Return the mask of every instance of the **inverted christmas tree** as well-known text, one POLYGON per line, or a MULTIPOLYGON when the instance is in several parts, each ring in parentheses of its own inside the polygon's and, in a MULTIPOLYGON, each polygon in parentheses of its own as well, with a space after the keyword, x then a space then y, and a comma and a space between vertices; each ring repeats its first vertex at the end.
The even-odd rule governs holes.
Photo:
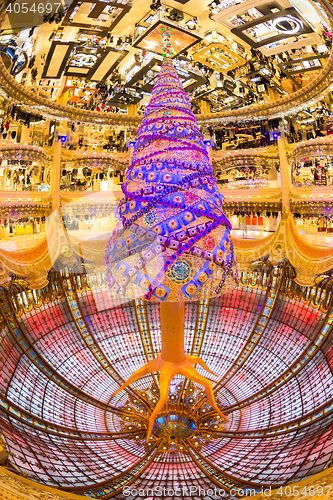
POLYGON ((106 255, 106 278, 111 291, 127 299, 140 298, 161 303, 161 319, 162 351, 158 357, 133 374, 117 392, 139 378, 154 371, 160 371, 160 399, 149 419, 148 440, 157 414, 167 401, 169 384, 177 373, 205 387, 208 399, 212 407, 226 419, 215 403, 211 382, 199 374, 192 365, 198 363, 210 371, 200 358, 186 355, 184 351, 184 302, 215 297, 228 287, 228 282, 236 280, 236 266, 230 234, 231 226, 223 210, 223 195, 219 192, 202 136, 186 95, 171 61, 165 60, 152 92, 152 98, 146 109, 135 146, 130 168, 127 173, 126 181, 122 186, 124 197, 118 208, 119 223, 108 244, 106 255))

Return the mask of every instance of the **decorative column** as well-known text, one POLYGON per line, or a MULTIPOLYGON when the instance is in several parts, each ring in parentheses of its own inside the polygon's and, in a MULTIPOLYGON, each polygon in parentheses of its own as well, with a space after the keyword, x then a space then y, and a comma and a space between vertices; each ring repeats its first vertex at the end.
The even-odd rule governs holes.
POLYGON ((162 343, 161 356, 164 361, 174 363, 178 363, 185 360, 186 357, 184 347, 184 334, 185 312, 185 302, 165 302, 160 305, 161 325, 161 333, 162 343))
POLYGON ((128 108, 128 115, 136 115, 137 113, 138 108, 137 104, 129 104, 127 110, 128 108))
POLYGON ((276 90, 270 87, 267 88, 268 92, 268 95, 270 99, 270 101, 275 101, 279 99, 280 99, 281 96, 280 95, 276 90))
POLYGON ((287 142, 283 126, 282 121, 280 121, 280 133, 278 139, 278 147, 280 163, 281 182, 282 196, 282 216, 287 216, 290 211, 290 201, 291 179, 290 166, 288 161, 287 154, 287 142))
POLYGON ((57 133, 55 136, 53 147, 53 155, 51 171, 50 194, 52 201, 52 212, 59 210, 60 206, 60 179, 61 157, 61 141, 57 141, 57 133))
POLYGON ((30 145, 31 143, 32 145, 32 140, 33 130, 32 125, 29 129, 27 126, 19 125, 17 137, 17 142, 19 142, 23 144, 26 143, 30 145))

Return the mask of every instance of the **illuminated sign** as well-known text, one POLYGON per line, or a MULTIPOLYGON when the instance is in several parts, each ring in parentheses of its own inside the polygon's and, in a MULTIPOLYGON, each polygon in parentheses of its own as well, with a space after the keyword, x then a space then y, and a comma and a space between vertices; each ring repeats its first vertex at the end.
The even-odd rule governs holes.
POLYGON ((302 29, 304 25, 302 21, 292 16, 284 16, 273 20, 272 24, 272 28, 282 33, 291 35, 296 33, 302 29))
POLYGON ((230 31, 254 48, 258 48, 271 45, 285 39, 310 33, 314 33, 312 27, 300 15, 294 7, 282 8, 277 4, 265 4, 247 10, 241 14, 234 15, 227 22, 234 26, 230 31))

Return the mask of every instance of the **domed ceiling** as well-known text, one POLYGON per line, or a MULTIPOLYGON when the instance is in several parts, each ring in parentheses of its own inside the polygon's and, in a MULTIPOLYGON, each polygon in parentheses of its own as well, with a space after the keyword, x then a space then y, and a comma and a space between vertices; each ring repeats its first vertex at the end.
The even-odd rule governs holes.
MULTIPOLYGON (((298 287, 293 280, 293 270, 290 265, 275 267, 267 263, 251 273, 242 274, 240 283, 235 290, 213 300, 205 300, 186 304, 185 353, 199 355, 218 376, 208 375, 213 384, 217 403, 231 421, 225 425, 211 409, 201 388, 178 377, 171 386, 168 402, 156 421, 152 439, 146 444, 147 420, 159 396, 158 373, 140 379, 115 397, 110 397, 123 381, 161 350, 159 305, 138 300, 115 307, 102 274, 89 275, 51 271, 49 286, 39 291, 24 290, 23 283, 13 284, 9 292, 2 289, 1 372, 1 427, 13 467, 37 482, 96 498, 121 497, 124 486, 134 491, 132 497, 139 496, 139 488, 185 488, 181 496, 191 496, 186 488, 237 490, 251 488, 260 491, 262 487, 294 482, 325 469, 332 453, 332 397, 333 383, 331 346, 332 342, 331 281, 326 276, 314 289, 298 287)), ((160 496, 169 496, 165 490, 160 496)))

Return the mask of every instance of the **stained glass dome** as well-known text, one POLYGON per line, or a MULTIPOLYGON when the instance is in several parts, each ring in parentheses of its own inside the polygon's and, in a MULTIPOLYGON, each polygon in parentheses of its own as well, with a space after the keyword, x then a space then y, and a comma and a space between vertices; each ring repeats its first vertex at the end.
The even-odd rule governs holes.
POLYGON ((331 328, 333 317, 330 307, 331 293, 329 282, 314 288, 304 295, 300 286, 295 284, 290 266, 277 268, 268 265, 259 271, 242 274, 240 283, 233 293, 227 293, 216 299, 187 303, 185 310, 185 353, 201 356, 219 376, 212 378, 216 400, 231 422, 222 425, 216 413, 212 412, 201 387, 177 377, 171 386, 166 411, 161 413, 155 425, 153 442, 146 446, 147 419, 159 396, 158 379, 155 373, 139 380, 110 402, 110 396, 119 384, 160 350, 160 321, 158 304, 137 300, 115 307, 100 276, 94 279, 53 273, 48 288, 32 293, 17 290, 12 296, 2 291, 3 322, 1 350, 1 427, 14 468, 35 481, 92 497, 107 498, 110 493, 122 498, 122 488, 134 480, 133 488, 198 484, 205 488, 218 486, 223 489, 277 485, 299 480, 324 469, 331 456, 332 415, 331 328))

